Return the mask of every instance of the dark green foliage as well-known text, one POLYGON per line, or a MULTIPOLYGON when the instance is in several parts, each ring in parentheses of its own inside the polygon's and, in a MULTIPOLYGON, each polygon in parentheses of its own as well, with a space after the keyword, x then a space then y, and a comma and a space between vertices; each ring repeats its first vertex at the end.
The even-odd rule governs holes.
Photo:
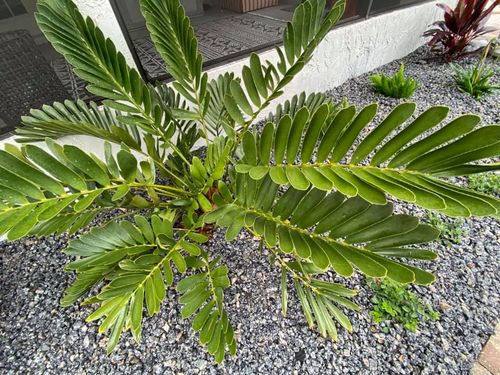
POLYGON ((237 343, 224 301, 231 271, 212 252, 210 234, 215 224, 225 228, 225 237, 230 242, 243 228, 259 239, 270 255, 271 263, 281 268, 282 311, 286 315, 289 292, 296 293, 307 323, 325 337, 337 339, 337 328, 353 329, 344 309, 357 310, 354 291, 325 279, 327 271, 346 278, 355 272, 405 283, 432 284, 435 275, 407 263, 407 259, 434 260, 437 255, 423 245, 439 236, 437 230, 410 215, 395 215, 387 195, 452 216, 499 215, 500 203, 496 198, 449 183, 441 178, 497 170, 500 165, 487 161, 498 156, 500 125, 479 126, 479 116, 463 115, 441 126, 450 109, 436 105, 414 119, 415 103, 401 103, 381 123, 371 126, 378 109, 375 103, 358 110, 347 103, 335 103, 323 94, 299 94, 279 105, 262 128, 252 127, 263 110, 284 93, 285 87, 310 59, 314 50, 345 10, 345 0, 338 0, 325 15, 325 0, 304 0, 285 29, 283 46, 275 48, 279 63, 264 62, 254 53, 238 78, 228 72, 208 82, 191 24, 178 0, 141 0, 141 8, 154 42, 174 80, 172 86, 147 84, 89 18, 84 18, 70 0, 39 0, 36 18, 41 29, 57 51, 63 54, 92 92, 105 98, 103 108, 78 102, 52 103, 23 118, 25 126, 18 130, 21 148, 8 144, 0 154, 0 234, 12 240, 31 235, 73 233, 89 224, 98 214, 120 210, 122 214, 72 240, 65 251, 72 259, 66 268, 77 276, 60 302, 64 306, 80 301, 95 308, 87 320, 99 320, 99 333, 110 331, 108 353, 118 345, 121 334, 129 329, 138 342, 144 317, 158 313, 170 287, 177 289, 182 317, 190 320, 200 342, 219 364, 227 353, 235 354, 237 343), (86 135, 105 140, 103 159, 70 145, 62 146, 54 140, 65 135, 86 135), (207 143, 204 152, 193 152, 193 147, 200 139, 207 143), (45 140, 44 148, 31 144, 45 140))
MULTIPOLYGON (((228 267, 219 265, 220 257, 210 261, 207 253, 196 250, 194 255, 201 254, 200 266, 193 267, 198 271, 196 273, 181 280, 177 285, 176 290, 182 295, 179 300, 182 306, 181 315, 184 319, 193 315, 192 327, 194 331, 199 332, 201 344, 206 346, 209 353, 214 356, 216 361, 220 363, 224 358, 227 349, 234 356, 236 352, 236 341, 234 335, 234 331, 223 305, 223 291, 230 286, 230 281, 228 277, 228 267)), ((188 245, 196 249, 193 244, 188 245)))
POLYGON ((495 75, 495 71, 493 67, 487 66, 471 65, 464 68, 458 65, 451 65, 453 70, 453 78, 460 91, 467 93, 479 100, 484 95, 493 93, 495 91, 500 89, 500 85, 495 85, 490 82, 490 79, 495 75))
POLYGON ((377 104, 371 104, 356 113, 354 106, 347 107, 331 116, 327 105, 322 105, 312 114, 305 106, 292 117, 284 116, 278 124, 268 123, 262 135, 245 133, 242 146, 245 157, 236 165, 236 172, 249 175, 253 180, 260 180, 268 175, 275 184, 289 184, 299 190, 307 190, 311 185, 320 190, 328 191, 333 188, 348 196, 358 196, 373 204, 386 204, 385 194, 452 216, 489 215, 495 214, 498 203, 485 195, 473 191, 460 189, 436 177, 478 172, 489 169, 492 165, 466 164, 480 153, 483 157, 496 155, 500 129, 499 125, 487 126, 474 130, 480 120, 476 115, 462 115, 418 142, 410 143, 412 139, 430 129, 439 127, 448 115, 449 108, 440 106, 432 107, 412 121, 407 121, 415 110, 415 103, 403 103, 395 108, 374 130, 366 135, 358 146, 352 146, 360 131, 369 125, 377 111, 377 104), (406 122, 407 126, 392 137, 387 135, 406 122), (371 152, 387 137, 388 141, 371 156, 371 152), (349 161, 342 161, 350 150, 352 154, 349 161), (315 161, 311 160, 314 151, 318 152, 315 161), (365 160, 369 165, 361 164, 365 160))
POLYGON ((468 186, 472 189, 486 194, 496 195, 500 195, 500 175, 496 173, 481 173, 469 176, 469 182, 468 186))
MULTIPOLYGON (((432 251, 406 246, 430 241, 438 237, 438 232, 430 226, 420 224, 416 218, 408 215, 392 215, 392 204, 378 205, 370 204, 359 197, 349 198, 338 192, 328 194, 323 191, 313 188, 303 191, 290 187, 282 196, 277 192, 278 185, 271 181, 270 176, 255 183, 249 176, 243 176, 235 182, 234 189, 238 192, 235 197, 218 195, 215 198, 218 208, 205 216, 205 222, 227 226, 226 239, 231 240, 244 228, 263 238, 268 247, 276 247, 302 261, 310 261, 319 270, 326 270, 330 266, 339 274, 347 277, 352 275, 354 266, 366 275, 373 277, 389 277, 402 282, 413 282, 419 284, 430 284, 434 279, 434 275, 388 258, 433 260, 436 256, 432 251), (254 183, 254 190, 245 194, 242 186, 254 183)), ((227 190, 225 186, 221 184, 220 189, 227 190)))
MULTIPOLYGON (((389 320, 401 324, 408 330, 412 332, 416 332, 420 324, 429 320, 434 321, 439 318, 439 313, 430 306, 423 303, 420 300, 414 293, 408 290, 408 286, 389 279, 382 280, 369 280, 368 284, 374 292, 374 296, 372 299, 373 307, 370 313, 375 323, 381 323, 389 320)), ((387 326, 382 329, 386 334, 389 330, 387 326)))
POLYGON ((409 77, 405 77, 404 72, 404 64, 401 65, 397 73, 393 77, 388 77, 383 74, 378 75, 374 75, 370 77, 373 86, 376 92, 389 97, 398 98, 407 98, 411 97, 418 86, 418 82, 414 79, 409 77))
POLYGON ((442 218, 439 214, 432 212, 428 212, 425 221, 430 225, 437 229, 440 233, 439 238, 443 244, 449 246, 452 244, 460 244, 461 240, 469 234, 468 230, 464 227, 464 223, 465 223, 463 219, 458 219, 442 218))
POLYGON ((496 74, 496 70, 494 66, 491 66, 486 63, 487 56, 492 43, 490 43, 485 49, 481 57, 476 64, 471 65, 464 67, 454 64, 450 64, 453 71, 453 78, 460 91, 467 93, 479 100, 484 95, 490 94, 500 89, 500 85, 495 85, 490 82, 491 78, 496 74))

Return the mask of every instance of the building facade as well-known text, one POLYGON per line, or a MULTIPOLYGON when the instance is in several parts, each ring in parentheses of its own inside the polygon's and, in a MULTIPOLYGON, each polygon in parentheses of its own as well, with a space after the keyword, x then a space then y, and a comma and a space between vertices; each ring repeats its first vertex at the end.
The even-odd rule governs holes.
MULTIPOLYGON (((435 1, 415 0, 347 0, 347 7, 342 20, 329 34, 322 43, 310 63, 290 86, 282 101, 301 91, 324 91, 341 83, 349 78, 366 72, 411 52, 423 43, 422 32, 442 14, 435 1)), ((0 104, 0 137, 7 138, 30 108, 39 108, 44 104, 56 101, 71 100, 100 101, 85 90, 85 83, 73 73, 71 67, 47 42, 35 23, 36 0, 0 0, 0 104)), ((283 30, 300 0, 181 0, 197 34, 206 69, 212 77, 223 71, 232 71, 238 74, 252 52, 260 53, 262 60, 273 60, 277 58, 273 46, 280 43, 283 30)), ((111 38, 126 57, 129 63, 137 68, 143 77, 150 82, 161 81, 168 82, 169 76, 147 33, 144 20, 140 12, 139 0, 74 0, 82 13, 93 18, 105 34, 111 38)), ((334 0, 326 0, 326 8, 331 7, 334 0)))

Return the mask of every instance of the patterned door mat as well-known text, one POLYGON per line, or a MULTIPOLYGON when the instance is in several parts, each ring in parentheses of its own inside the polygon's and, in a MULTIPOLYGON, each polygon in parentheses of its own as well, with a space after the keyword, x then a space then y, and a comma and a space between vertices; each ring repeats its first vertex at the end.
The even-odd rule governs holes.
POLYGON ((93 95, 86 91, 85 86, 88 84, 74 74, 72 66, 62 57, 51 61, 51 64, 55 72, 62 83, 70 95, 70 99, 74 101, 79 99, 86 100, 90 100, 94 98, 93 95))
MULTIPOLYGON (((242 14, 240 15, 232 15, 194 26, 196 35, 199 42, 199 49, 204 58, 204 62, 218 62, 233 55, 248 51, 254 50, 260 47, 279 42, 285 27, 286 23, 282 21, 256 15, 252 14, 242 14)), ((156 51, 153 44, 149 38, 140 38, 133 41, 135 47, 140 60, 145 70, 150 78, 157 78, 165 75, 165 65, 163 61, 156 51)))

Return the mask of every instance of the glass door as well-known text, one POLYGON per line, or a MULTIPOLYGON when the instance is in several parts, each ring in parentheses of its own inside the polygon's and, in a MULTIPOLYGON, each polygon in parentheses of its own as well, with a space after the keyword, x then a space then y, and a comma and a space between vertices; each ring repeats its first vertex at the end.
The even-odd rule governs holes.
POLYGON ((36 6, 36 0, 0 0, 0 104, 0 134, 10 130, 20 123, 20 117, 28 113, 31 108, 38 108, 47 103, 88 97, 83 85, 74 75, 70 67, 58 53, 53 50, 37 27, 34 17, 34 13, 36 6))

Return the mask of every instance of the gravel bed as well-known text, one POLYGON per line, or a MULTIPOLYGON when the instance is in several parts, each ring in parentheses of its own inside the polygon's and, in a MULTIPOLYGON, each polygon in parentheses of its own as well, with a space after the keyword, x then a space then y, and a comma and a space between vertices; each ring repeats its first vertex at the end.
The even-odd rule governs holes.
MULTIPOLYGON (((407 332, 397 325, 389 324, 389 334, 381 333, 381 327, 373 324, 369 315, 371 293, 359 275, 347 280, 346 285, 360 289, 355 301, 367 308, 359 313, 350 313, 354 328, 352 335, 340 330, 338 343, 323 339, 308 329, 295 296, 291 294, 287 319, 281 316, 278 268, 270 264, 266 255, 259 252, 259 244, 244 232, 233 243, 226 243, 218 230, 209 246, 212 253, 222 255, 229 268, 233 284, 226 294, 226 306, 238 338, 238 355, 215 367, 209 355, 200 348, 187 320, 181 321, 176 292, 169 291, 159 315, 144 321, 142 344, 137 345, 127 333, 111 356, 105 354, 106 336, 97 334, 97 325, 83 322, 90 309, 76 306, 65 309, 58 307, 58 300, 73 277, 61 269, 69 260, 60 252, 68 240, 67 236, 23 240, 12 243, 0 243, 0 373, 8 374, 341 374, 467 374, 498 320, 500 279, 499 265, 500 231, 497 221, 489 218, 465 220, 464 226, 470 233, 460 244, 447 247, 438 243, 431 245, 441 256, 437 261, 427 264, 426 268, 436 273, 438 280, 429 288, 418 287, 413 289, 441 313, 440 321, 424 323, 418 333, 407 332)), ((431 104, 449 104, 454 114, 477 111, 489 123, 499 123, 499 95, 486 97, 480 103, 455 89, 445 65, 428 59, 427 50, 423 48, 403 59, 376 70, 393 74, 401 61, 406 64, 408 74, 417 78, 421 85, 412 99, 418 103, 420 110, 431 104)), ((331 91, 330 95, 337 98, 345 96, 352 102, 360 105, 375 101, 380 102, 381 112, 386 113, 399 101, 375 95, 369 85, 368 75, 362 75, 331 91)), ((410 211, 422 217, 425 212, 411 206, 397 205, 398 212, 410 211)))

